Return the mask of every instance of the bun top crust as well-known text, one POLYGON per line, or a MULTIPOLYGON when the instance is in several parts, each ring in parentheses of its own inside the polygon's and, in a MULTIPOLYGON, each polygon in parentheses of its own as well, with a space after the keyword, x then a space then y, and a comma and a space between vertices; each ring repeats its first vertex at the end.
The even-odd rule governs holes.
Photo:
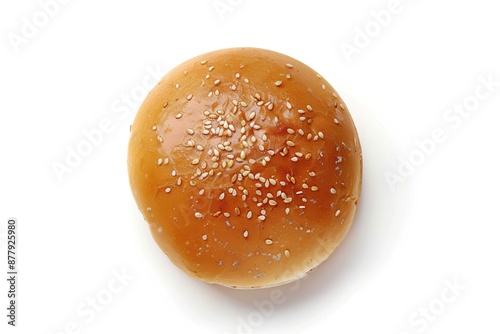
POLYGON ((252 48, 235 48, 215 51, 193 58, 170 71, 152 90, 143 103, 131 128, 128 159, 130 185, 138 207, 149 224, 154 239, 171 261, 187 273, 205 281, 238 288, 268 287, 287 283, 303 276, 328 257, 343 239, 352 223, 361 189, 362 171, 361 149, 354 123, 345 105, 331 85, 311 68, 288 56, 268 50, 252 48))

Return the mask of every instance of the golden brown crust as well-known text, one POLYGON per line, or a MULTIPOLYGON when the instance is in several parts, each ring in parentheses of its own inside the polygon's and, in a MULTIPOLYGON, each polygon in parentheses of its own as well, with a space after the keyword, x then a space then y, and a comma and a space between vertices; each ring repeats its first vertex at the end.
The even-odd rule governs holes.
POLYGON ((353 220, 361 187, 362 164, 361 151, 355 126, 345 105, 330 84, 308 66, 283 54, 255 48, 237 48, 216 51, 193 58, 170 71, 148 95, 138 113, 131 129, 128 164, 131 188, 139 208, 150 227, 153 237, 172 262, 191 275, 208 282, 240 288, 266 287, 282 284, 301 277, 328 257, 344 238, 353 220))

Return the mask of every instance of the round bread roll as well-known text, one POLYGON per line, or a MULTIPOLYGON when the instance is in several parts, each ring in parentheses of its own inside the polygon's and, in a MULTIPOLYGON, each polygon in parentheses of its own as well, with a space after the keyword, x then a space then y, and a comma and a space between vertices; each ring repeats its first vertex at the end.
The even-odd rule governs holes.
POLYGON ((256 288, 276 286, 301 278, 328 257, 346 236, 354 217, 361 189, 362 171, 361 149, 355 125, 345 105, 333 87, 319 74, 301 62, 288 56, 268 50, 253 48, 234 48, 215 51, 194 58, 176 67, 162 78, 145 99, 132 125, 128 156, 128 167, 131 188, 139 209, 148 223, 155 241, 174 264, 190 275, 207 282, 235 288, 256 288))

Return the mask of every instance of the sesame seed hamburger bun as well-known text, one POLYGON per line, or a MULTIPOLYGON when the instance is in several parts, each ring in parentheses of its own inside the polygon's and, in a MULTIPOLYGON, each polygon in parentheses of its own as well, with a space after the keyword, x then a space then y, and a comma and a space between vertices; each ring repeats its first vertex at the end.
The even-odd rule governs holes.
POLYGON ((145 99, 132 125, 128 154, 128 166, 131 189, 139 209, 150 227, 154 240, 173 263, 190 275, 207 282, 235 288, 256 288, 276 286, 299 279, 327 258, 343 240, 353 221, 361 189, 362 171, 361 148, 354 123, 344 103, 330 84, 314 70, 297 60, 276 52, 254 48, 234 48, 210 52, 187 61, 166 74, 145 99))

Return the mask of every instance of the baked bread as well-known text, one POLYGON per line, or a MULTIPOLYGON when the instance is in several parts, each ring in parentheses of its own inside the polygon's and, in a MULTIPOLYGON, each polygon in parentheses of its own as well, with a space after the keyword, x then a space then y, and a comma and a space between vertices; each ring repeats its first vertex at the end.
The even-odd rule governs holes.
POLYGON ((130 185, 139 209, 149 225, 155 241, 173 263, 190 275, 205 281, 235 288, 254 288, 276 286, 301 278, 328 257, 343 240, 353 221, 361 189, 362 171, 361 148, 355 126, 346 106, 332 86, 314 70, 297 60, 276 52, 254 48, 235 48, 215 51, 188 60, 165 75, 146 97, 132 125, 128 156, 130 185))

